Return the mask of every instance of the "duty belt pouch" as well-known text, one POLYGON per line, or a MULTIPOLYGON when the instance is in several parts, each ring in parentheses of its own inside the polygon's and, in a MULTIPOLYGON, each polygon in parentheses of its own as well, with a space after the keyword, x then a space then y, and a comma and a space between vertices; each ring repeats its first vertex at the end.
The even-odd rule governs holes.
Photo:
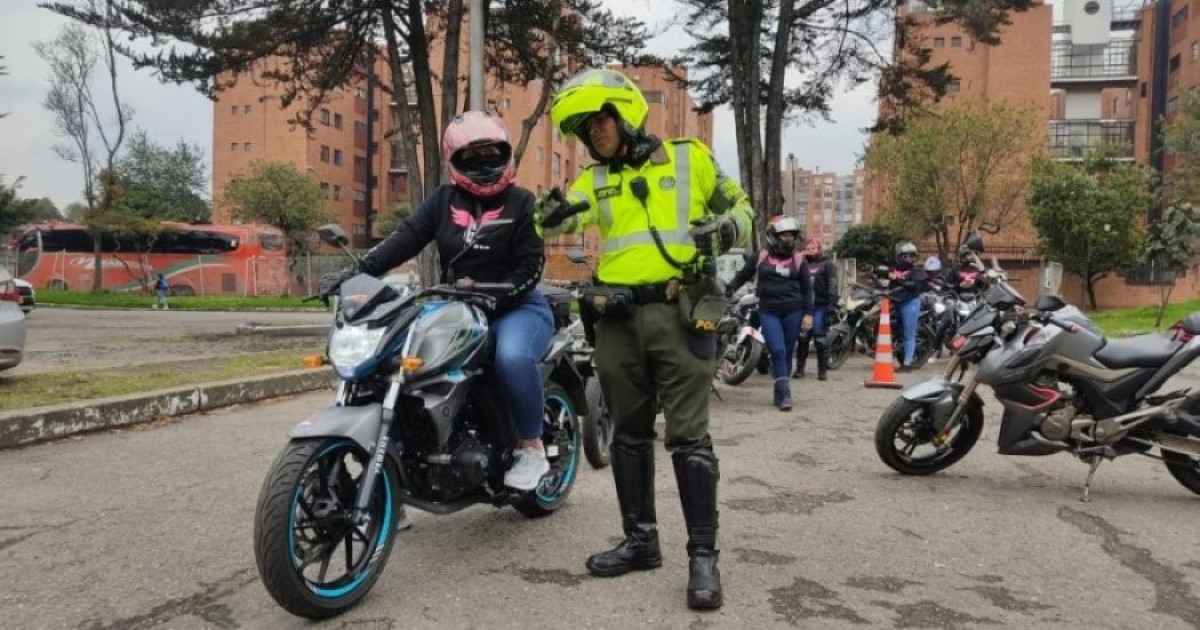
POLYGON ((632 307, 634 302, 632 290, 626 287, 595 286, 587 289, 582 297, 597 318, 626 318, 632 315, 632 307))
POLYGON ((707 359, 715 358, 717 346, 716 338, 717 326, 726 308, 726 303, 723 289, 715 278, 706 275, 697 277, 696 282, 684 285, 679 294, 679 303, 682 322, 687 334, 688 347, 698 358, 707 359))

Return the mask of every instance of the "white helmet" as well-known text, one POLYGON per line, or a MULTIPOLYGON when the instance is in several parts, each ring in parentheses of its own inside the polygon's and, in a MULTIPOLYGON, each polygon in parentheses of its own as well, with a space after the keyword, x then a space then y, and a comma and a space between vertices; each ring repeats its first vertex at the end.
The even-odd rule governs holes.
POLYGON ((796 242, 800 237, 801 226, 797 219, 786 215, 778 215, 770 220, 766 230, 765 237, 767 247, 774 252, 789 255, 794 252, 796 242), (792 232, 794 236, 791 245, 786 247, 778 237, 785 232, 792 232))
POLYGON ((931 255, 925 260, 924 267, 925 271, 933 273, 940 272, 942 268, 942 263, 939 257, 935 255, 931 255))

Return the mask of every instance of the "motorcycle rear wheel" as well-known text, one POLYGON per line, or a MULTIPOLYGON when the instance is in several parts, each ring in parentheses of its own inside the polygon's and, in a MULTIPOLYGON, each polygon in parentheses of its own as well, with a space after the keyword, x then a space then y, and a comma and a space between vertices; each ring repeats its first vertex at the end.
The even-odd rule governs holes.
POLYGON ((544 398, 542 439, 548 450, 552 446, 556 447, 557 454, 549 458, 550 470, 535 490, 526 493, 512 505, 517 511, 530 518, 542 517, 553 513, 563 504, 573 488, 578 470, 580 455, 581 430, 579 417, 569 395, 560 385, 551 382, 546 385, 544 398))
POLYGON ((753 338, 747 337, 734 348, 727 349, 721 357, 718 367, 718 375, 722 382, 729 385, 738 385, 745 381, 755 370, 765 349, 762 344, 753 338))
POLYGON ((929 405, 898 398, 882 415, 876 428, 875 443, 877 454, 886 465, 900 473, 910 475, 924 475, 934 473, 949 467, 964 457, 974 446, 981 434, 983 425, 983 406, 974 398, 965 411, 965 415, 941 448, 933 444, 936 434, 929 405), (921 457, 915 456, 918 447, 932 447, 933 452, 921 457), (902 441, 905 446, 898 448, 897 441, 902 441))
POLYGON ((1168 451, 1162 451, 1163 460, 1169 473, 1183 486, 1194 493, 1200 494, 1200 459, 1168 451))
POLYGON ((369 456, 356 442, 343 438, 292 440, 275 460, 260 493, 254 522, 254 545, 257 568, 266 590, 281 607, 295 615, 315 620, 331 618, 354 606, 368 593, 386 565, 395 537, 398 502, 398 474, 391 461, 386 460, 374 488, 366 519, 361 525, 350 522, 347 506, 353 505, 369 456), (336 569, 342 567, 332 579, 328 577, 330 569, 336 569))
POLYGON ((838 328, 832 332, 829 338, 828 359, 828 368, 836 370, 843 366, 853 350, 854 343, 850 336, 850 331, 843 328, 838 328))
POLYGON ((588 381, 585 391, 588 406, 586 419, 583 424, 583 442, 585 455, 589 463, 594 468, 600 469, 608 466, 610 462, 609 446, 611 442, 612 432, 612 421, 604 401, 600 384, 598 379, 593 378, 588 381))

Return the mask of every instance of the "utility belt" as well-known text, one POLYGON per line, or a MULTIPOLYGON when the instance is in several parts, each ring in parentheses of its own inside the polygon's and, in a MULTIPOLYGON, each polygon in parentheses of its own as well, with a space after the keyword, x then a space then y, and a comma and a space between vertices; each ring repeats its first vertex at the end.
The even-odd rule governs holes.
POLYGON ((603 284, 590 287, 584 292, 583 301, 598 317, 629 317, 632 313, 632 307, 663 303, 678 303, 681 281, 676 278, 664 283, 628 286, 603 284))

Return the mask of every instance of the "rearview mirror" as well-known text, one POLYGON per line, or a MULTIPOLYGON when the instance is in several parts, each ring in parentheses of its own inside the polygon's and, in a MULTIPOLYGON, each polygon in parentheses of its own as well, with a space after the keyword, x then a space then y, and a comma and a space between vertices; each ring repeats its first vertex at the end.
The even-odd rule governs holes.
POLYGON ((566 257, 572 262, 578 264, 587 264, 588 260, 582 249, 577 248, 567 249, 565 253, 566 257))
POLYGON ((317 227, 317 232, 322 241, 328 244, 339 247, 344 247, 349 244, 349 240, 346 234, 340 225, 331 223, 317 227))
POLYGON ((979 254, 984 252, 984 244, 981 236, 977 230, 973 230, 964 241, 963 248, 979 254))

